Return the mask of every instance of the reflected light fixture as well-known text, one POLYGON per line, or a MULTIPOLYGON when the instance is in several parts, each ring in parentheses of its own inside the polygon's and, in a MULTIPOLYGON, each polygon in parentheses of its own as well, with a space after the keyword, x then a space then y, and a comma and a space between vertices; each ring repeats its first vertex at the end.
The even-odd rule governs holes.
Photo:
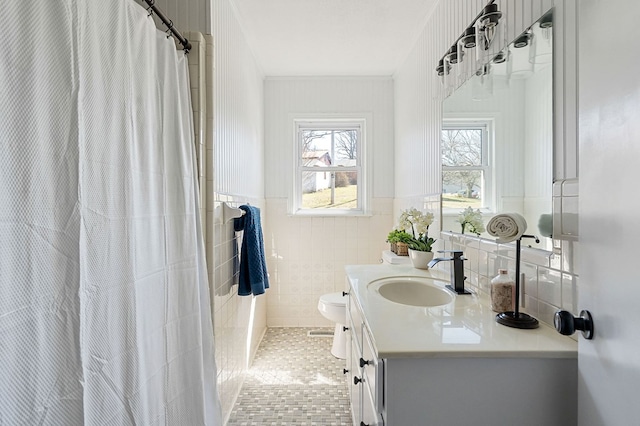
POLYGON ((448 51, 445 56, 447 61, 451 64, 456 64, 460 62, 462 62, 462 58, 461 54, 460 57, 458 53, 457 45, 453 45, 448 51))
POLYGON ((523 48, 527 46, 531 40, 532 34, 530 29, 526 31, 513 42, 514 48, 523 48))
POLYGON ((492 96, 493 92, 493 77, 491 73, 491 68, 490 64, 486 64, 476 71, 477 78, 472 80, 472 100, 476 101, 480 101, 488 99, 492 96))
POLYGON ((513 45, 512 57, 510 59, 508 65, 508 73, 511 79, 512 78, 520 79, 529 77, 533 71, 533 65, 530 59, 531 44, 533 40, 533 34, 531 29, 529 28, 514 40, 513 45))
POLYGON ((437 75, 440 77, 444 76, 446 72, 448 75, 449 69, 450 71, 450 66, 446 63, 444 58, 443 58, 439 60, 438 65, 436 68, 437 75))
POLYGON ((532 39, 530 43, 531 47, 530 54, 530 62, 537 64, 544 64, 551 63, 553 54, 553 50, 552 46, 553 42, 553 33, 552 29, 553 25, 553 17, 551 13, 548 13, 540 19, 540 21, 531 28, 532 34, 532 39))
POLYGON ((496 64, 500 64, 505 62, 506 61, 508 57, 508 53, 504 52, 506 51, 501 51, 493 58, 492 62, 496 64))
POLYGON ((445 86, 445 75, 449 74, 450 66, 448 62, 446 61, 444 57, 439 60, 438 65, 435 69, 438 76, 442 85, 445 86))
POLYGON ((476 47, 476 30, 474 26, 471 26, 466 29, 460 39, 461 44, 462 43, 463 47, 468 49, 476 47))

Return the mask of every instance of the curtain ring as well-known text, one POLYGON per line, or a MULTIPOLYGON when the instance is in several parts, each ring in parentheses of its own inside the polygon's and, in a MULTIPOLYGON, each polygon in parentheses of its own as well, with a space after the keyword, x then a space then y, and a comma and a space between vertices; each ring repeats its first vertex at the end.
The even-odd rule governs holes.
POLYGON ((152 9, 155 3, 155 0, 145 0, 148 5, 149 6, 145 9, 148 13, 148 17, 153 15, 153 11, 152 9))

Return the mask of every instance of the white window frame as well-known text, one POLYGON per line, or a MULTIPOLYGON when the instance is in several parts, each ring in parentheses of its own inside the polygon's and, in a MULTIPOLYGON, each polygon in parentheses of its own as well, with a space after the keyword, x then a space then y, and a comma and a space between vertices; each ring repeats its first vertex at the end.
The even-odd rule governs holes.
MULTIPOLYGON (((467 170, 482 170, 483 172, 485 186, 482 190, 482 194, 483 206, 479 209, 484 213, 491 213, 496 211, 496 183, 494 178, 495 174, 495 164, 493 160, 493 155, 495 136, 495 118, 477 118, 444 117, 442 121, 442 130, 465 129, 475 129, 482 128, 482 164, 479 166, 446 166, 442 163, 442 174, 446 171, 467 170)), ((442 207, 442 214, 448 216, 457 215, 464 209, 460 208, 455 209, 442 207)))
POLYGON ((358 216, 369 215, 368 169, 367 164, 366 148, 367 120, 361 116, 351 118, 342 116, 333 118, 297 118, 293 119, 294 137, 294 164, 293 193, 291 197, 290 211, 292 215, 321 216, 358 216), (357 192, 358 207, 354 209, 325 208, 307 209, 302 208, 302 191, 303 181, 302 174, 306 171, 319 172, 317 171, 336 172, 355 171, 358 177, 357 192), (359 134, 356 150, 357 150, 356 165, 352 167, 336 166, 323 167, 321 171, 316 167, 305 166, 302 162, 302 130, 357 130, 359 134))

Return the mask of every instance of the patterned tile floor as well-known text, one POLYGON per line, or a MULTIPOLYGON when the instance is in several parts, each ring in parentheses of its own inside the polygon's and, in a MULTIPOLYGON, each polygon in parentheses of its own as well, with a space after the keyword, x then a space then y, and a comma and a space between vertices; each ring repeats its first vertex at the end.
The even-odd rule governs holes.
POLYGON ((253 365, 250 369, 229 419, 228 426, 261 425, 285 425, 308 426, 351 425, 351 417, 347 384, 347 378, 343 373, 345 361, 333 357, 330 352, 332 341, 331 337, 311 337, 307 335, 311 328, 269 328, 257 352, 253 365))

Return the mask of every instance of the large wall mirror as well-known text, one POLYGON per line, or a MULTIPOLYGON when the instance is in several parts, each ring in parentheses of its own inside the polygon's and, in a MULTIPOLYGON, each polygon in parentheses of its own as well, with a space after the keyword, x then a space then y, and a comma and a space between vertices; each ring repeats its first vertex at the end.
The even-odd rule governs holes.
POLYGON ((460 211, 470 206, 482 211, 486 223, 493 214, 505 212, 518 212, 526 218, 528 225, 527 233, 540 236, 541 242, 531 246, 551 250, 553 157, 553 39, 552 13, 548 12, 528 29, 482 67, 443 102, 442 143, 443 186, 442 203, 442 229, 460 233, 461 227, 457 221, 460 211))

